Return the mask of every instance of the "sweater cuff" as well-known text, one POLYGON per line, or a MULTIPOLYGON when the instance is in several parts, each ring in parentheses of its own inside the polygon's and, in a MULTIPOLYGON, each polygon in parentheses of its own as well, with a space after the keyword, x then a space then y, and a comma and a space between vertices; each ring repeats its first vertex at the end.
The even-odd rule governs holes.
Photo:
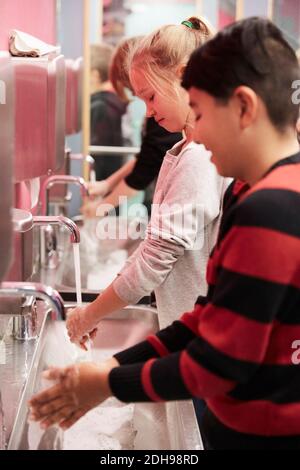
POLYGON ((151 344, 147 341, 143 341, 133 346, 114 355, 120 365, 135 364, 141 362, 145 362, 149 359, 159 357, 157 352, 151 344))
POLYGON ((149 397, 145 392, 142 383, 142 369, 145 363, 140 363, 138 364, 121 366, 113 369, 111 371, 108 378, 110 387, 113 395, 121 401, 126 402, 141 402, 152 401, 149 397))

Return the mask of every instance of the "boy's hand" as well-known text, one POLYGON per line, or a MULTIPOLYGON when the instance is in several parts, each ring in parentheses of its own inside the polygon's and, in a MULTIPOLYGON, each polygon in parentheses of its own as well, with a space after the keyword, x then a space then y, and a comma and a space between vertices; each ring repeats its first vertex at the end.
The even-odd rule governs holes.
POLYGON ((48 380, 56 381, 57 383, 49 388, 37 394, 29 401, 30 413, 29 419, 35 421, 40 421, 42 428, 46 429, 55 424, 59 424, 61 428, 67 429, 91 409, 95 407, 110 396, 111 393, 108 382, 108 376, 111 369, 118 366, 118 362, 113 358, 100 365, 92 363, 84 363, 72 365, 65 368, 51 368, 43 374, 44 378, 48 380))

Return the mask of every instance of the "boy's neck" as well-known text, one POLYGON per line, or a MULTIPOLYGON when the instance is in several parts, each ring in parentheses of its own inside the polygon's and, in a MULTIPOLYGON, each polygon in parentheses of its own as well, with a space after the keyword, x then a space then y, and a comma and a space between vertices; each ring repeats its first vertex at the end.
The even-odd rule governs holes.
POLYGON ((255 145, 248 159, 249 165, 244 168, 244 176, 242 179, 246 181, 251 186, 258 182, 271 167, 281 160, 299 152, 299 144, 295 134, 292 130, 283 136, 281 135, 274 136, 270 139, 266 138, 263 143, 260 142, 256 150, 255 145))

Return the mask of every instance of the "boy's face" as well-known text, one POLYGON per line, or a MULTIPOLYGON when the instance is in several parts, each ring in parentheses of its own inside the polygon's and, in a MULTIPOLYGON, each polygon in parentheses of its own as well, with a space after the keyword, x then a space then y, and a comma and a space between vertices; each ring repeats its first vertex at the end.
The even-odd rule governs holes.
POLYGON ((236 109, 231 105, 230 101, 226 104, 218 103, 216 99, 207 93, 192 86, 189 90, 190 105, 194 112, 196 118, 193 138, 195 142, 203 144, 212 154, 211 160, 215 165, 219 174, 223 176, 233 177, 237 177, 237 170, 236 166, 238 154, 238 150, 237 143, 239 135, 239 124, 236 109))
POLYGON ((154 88, 152 84, 147 79, 141 70, 133 69, 132 68, 130 76, 131 83, 134 89, 134 93, 145 102, 147 109, 146 117, 153 117, 159 125, 171 132, 180 132, 185 126, 187 117, 190 112, 188 101, 188 95, 186 91, 178 85, 178 93, 173 92, 171 96, 170 89, 166 89, 166 91, 163 95, 160 90, 163 85, 159 84, 159 90, 154 88))

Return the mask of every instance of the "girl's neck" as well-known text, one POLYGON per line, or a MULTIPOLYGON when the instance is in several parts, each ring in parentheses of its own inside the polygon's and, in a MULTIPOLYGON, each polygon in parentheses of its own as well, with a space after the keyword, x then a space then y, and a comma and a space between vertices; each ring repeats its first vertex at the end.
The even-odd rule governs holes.
POLYGON ((186 140, 186 144, 190 143, 193 139, 194 123, 194 119, 193 121, 192 117, 193 116, 190 110, 187 115, 186 122, 183 131, 183 136, 184 136, 186 140))

